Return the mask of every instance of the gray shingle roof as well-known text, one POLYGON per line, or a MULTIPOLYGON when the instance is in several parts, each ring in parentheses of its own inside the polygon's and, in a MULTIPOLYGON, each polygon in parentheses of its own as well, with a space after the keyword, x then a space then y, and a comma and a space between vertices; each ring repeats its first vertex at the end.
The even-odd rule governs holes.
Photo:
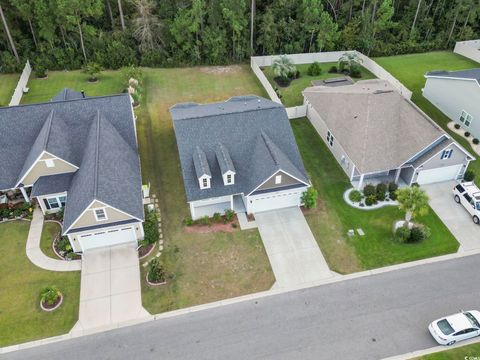
POLYGON ((191 201, 240 193, 248 194, 269 177, 273 175, 274 170, 285 166, 284 171, 293 172, 302 182, 309 183, 308 177, 304 168, 286 112, 282 105, 257 96, 234 97, 224 102, 201 105, 189 103, 175 105, 170 110, 172 117, 180 158, 187 200, 191 201), (212 176, 210 189, 200 189, 192 157, 193 152, 197 146, 201 147, 205 154, 210 167, 212 176), (227 186, 223 184, 221 171, 217 156, 218 143, 223 144, 228 151, 236 172, 235 179, 235 184, 227 186))
POLYGON ((453 78, 459 78, 476 80, 480 83, 480 68, 476 68, 472 69, 463 70, 455 71, 447 71, 441 70, 435 71, 431 71, 426 74, 427 77, 432 76, 440 77, 453 78))
POLYGON ((235 168, 231 159, 230 155, 226 146, 221 143, 218 143, 215 150, 217 160, 219 164, 222 175, 229 171, 231 171, 235 173, 235 168))
POLYGON ((35 183, 32 189, 31 196, 35 197, 38 196, 58 193, 65 192, 69 190, 71 181, 74 173, 67 173, 63 174, 59 174, 46 176, 41 176, 35 183))
POLYGON ((199 178, 205 175, 210 176, 211 176, 210 165, 209 167, 208 161, 204 152, 199 146, 196 146, 192 156, 197 177, 198 178, 199 178))
POLYGON ((61 92, 51 99, 51 101, 58 101, 73 100, 80 99, 86 97, 80 92, 78 92, 68 88, 64 88, 61 92))
MULTIPOLYGON (((130 96, 126 94, 109 96, 78 98, 71 100, 60 100, 44 103, 0 108, 0 142, 3 146, 0 155, 0 191, 14 188, 18 180, 44 150, 81 168, 72 175, 65 212, 65 224, 70 225, 76 215, 82 212, 92 201, 92 194, 96 195, 98 200, 125 212, 139 219, 143 219, 143 206, 142 201, 140 168, 130 96), (98 154, 92 152, 98 150, 98 154)), ((54 193, 64 191, 63 183, 52 177, 48 185, 54 193), (56 183, 59 187, 60 191, 53 190, 56 183)), ((44 178, 40 178, 34 186, 46 186, 44 178)))
POLYGON ((333 88, 323 87, 314 87, 305 89, 303 93, 305 97, 325 122, 327 126, 361 173, 368 173, 393 169, 397 168, 445 134, 443 130, 410 101, 403 98, 386 80, 364 80, 351 85, 333 88))
POLYGON ((141 188, 140 164, 137 152, 130 147, 103 114, 98 111, 91 124, 84 155, 80 167, 73 178, 68 194, 64 220, 64 230, 66 231, 90 204, 95 200, 100 201, 143 221, 143 206, 141 188))
POLYGON ((412 165, 416 168, 423 164, 433 156, 450 145, 454 143, 454 141, 450 138, 446 138, 445 136, 438 144, 434 146, 416 159, 412 162, 412 165))

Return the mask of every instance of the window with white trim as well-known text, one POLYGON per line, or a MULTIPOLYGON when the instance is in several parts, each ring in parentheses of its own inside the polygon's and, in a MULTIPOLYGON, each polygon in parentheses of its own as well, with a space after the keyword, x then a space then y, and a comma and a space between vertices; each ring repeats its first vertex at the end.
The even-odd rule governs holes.
POLYGON ((281 184, 282 182, 282 175, 276 175, 275 178, 275 184, 281 184))
POLYGON ((231 184, 232 182, 232 176, 231 174, 227 174, 226 179, 227 184, 231 184))
POLYGON ((55 163, 53 159, 46 159, 45 162, 45 164, 47 168, 51 168, 55 167, 55 163))
POLYGON ((442 160, 451 158, 453 151, 453 149, 446 149, 442 151, 441 158, 442 160))
POLYGON ((334 138, 331 132, 329 131, 327 131, 327 142, 331 145, 329 146, 333 146, 334 140, 334 138))
POLYGON ((94 212, 96 220, 99 221, 107 220, 107 216, 104 208, 100 208, 98 209, 94 209, 94 212))
POLYGON ((66 203, 66 197, 67 196, 64 195, 60 196, 53 196, 46 198, 43 199, 44 204, 46 209, 49 210, 53 209, 57 209, 65 207, 66 203))
POLYGON ((53 198, 48 198, 47 201, 51 209, 55 209, 60 207, 60 204, 57 198, 55 197, 53 198))
POLYGON ((473 119, 473 118, 470 114, 463 110, 462 111, 460 118, 460 122, 462 123, 467 127, 469 127, 470 126, 473 119))
POLYGON ((208 187, 208 179, 207 178, 203 178, 203 187, 208 187))

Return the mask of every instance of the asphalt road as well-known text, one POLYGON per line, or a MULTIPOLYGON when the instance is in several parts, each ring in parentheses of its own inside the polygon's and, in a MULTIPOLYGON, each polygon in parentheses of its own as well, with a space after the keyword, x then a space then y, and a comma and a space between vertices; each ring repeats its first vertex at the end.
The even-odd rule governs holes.
POLYGON ((34 348, 4 355, 3 359, 47 359, 51 360, 102 359, 258 359, 377 359, 432 347, 436 344, 427 331, 427 325, 433 319, 464 309, 480 308, 480 254, 459 259, 431 264, 302 290, 178 316, 131 327, 34 348))

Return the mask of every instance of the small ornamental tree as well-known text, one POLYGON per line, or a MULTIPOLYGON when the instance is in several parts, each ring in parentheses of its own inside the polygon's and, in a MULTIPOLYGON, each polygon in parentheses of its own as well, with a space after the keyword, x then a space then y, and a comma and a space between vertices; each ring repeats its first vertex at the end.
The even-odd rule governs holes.
POLYGON ((60 297, 60 293, 58 289, 54 286, 49 286, 45 288, 44 288, 41 293, 41 300, 43 304, 51 306, 55 304, 58 300, 60 297))
POLYGON ((317 190, 313 187, 309 187, 306 191, 304 191, 301 197, 301 202, 303 203, 304 207, 308 209, 315 208, 317 202, 318 194, 317 190))
POLYGON ((83 69, 83 72, 89 75, 89 80, 90 82, 94 82, 97 81, 98 77, 102 70, 102 68, 98 63, 92 62, 90 62, 86 64, 83 69))
POLYGON ((428 203, 429 198, 428 197, 424 190, 417 186, 413 186, 396 190, 397 200, 398 201, 400 210, 402 210, 406 212, 405 219, 407 226, 411 221, 411 219, 418 215, 425 215, 428 211, 429 208, 428 203))

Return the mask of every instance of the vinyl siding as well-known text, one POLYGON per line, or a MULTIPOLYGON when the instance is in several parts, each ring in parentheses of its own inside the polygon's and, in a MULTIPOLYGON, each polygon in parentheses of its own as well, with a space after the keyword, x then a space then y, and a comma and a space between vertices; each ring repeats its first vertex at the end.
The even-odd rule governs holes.
POLYGON ((271 177, 263 184, 258 188, 254 191, 262 190, 273 189, 291 185, 300 184, 301 182, 281 171, 280 171, 276 173, 271 177), (275 178, 278 174, 282 176, 280 184, 275 184, 275 178))
POLYGON ((45 161, 38 160, 25 177, 22 182, 26 186, 32 186, 35 182, 40 176, 52 175, 56 174, 65 173, 76 172, 77 168, 58 158, 46 157, 43 154, 42 160, 48 159, 52 159, 55 165, 55 166, 50 168, 46 166, 45 161))
POLYGON ((116 222, 132 219, 132 217, 110 207, 104 205, 98 202, 94 202, 77 220, 71 228, 72 229, 80 228, 102 224, 106 224, 116 222), (97 208, 104 208, 107 216, 107 220, 97 221, 93 210, 97 208))

